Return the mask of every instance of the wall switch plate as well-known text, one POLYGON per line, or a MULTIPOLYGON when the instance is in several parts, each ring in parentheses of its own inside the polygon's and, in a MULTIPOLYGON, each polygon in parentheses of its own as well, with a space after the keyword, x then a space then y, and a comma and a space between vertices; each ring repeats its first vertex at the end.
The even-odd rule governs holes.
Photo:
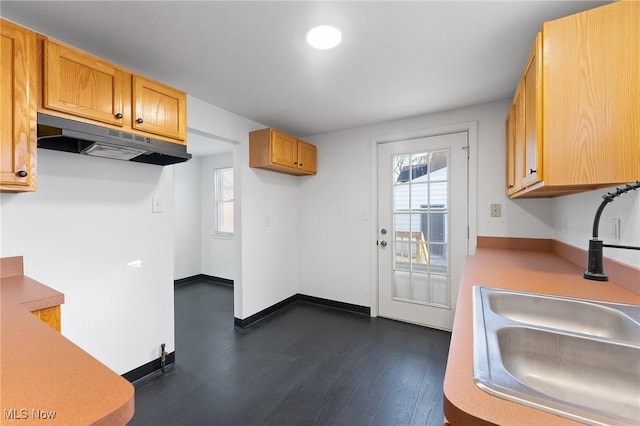
POLYGON ((162 213, 163 211, 163 206, 162 199, 157 197, 153 197, 152 200, 152 213, 162 213))
POLYGON ((491 217, 501 217, 501 204, 499 203, 495 203, 490 205, 490 213, 491 217))

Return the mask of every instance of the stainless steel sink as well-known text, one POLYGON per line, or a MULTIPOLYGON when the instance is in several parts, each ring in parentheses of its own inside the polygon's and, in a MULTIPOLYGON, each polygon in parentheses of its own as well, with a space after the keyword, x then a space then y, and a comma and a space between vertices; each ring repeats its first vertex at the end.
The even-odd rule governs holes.
POLYGON ((639 314, 638 307, 626 305, 597 302, 586 300, 565 298, 527 293, 508 292, 502 291, 496 292, 487 292, 491 311, 507 319, 526 324, 565 330, 571 332, 622 340, 639 340, 638 317, 634 320, 631 316, 639 314))
POLYGON ((474 286, 474 380, 481 389, 496 396, 589 424, 598 425, 640 425, 640 306, 552 296, 474 286))

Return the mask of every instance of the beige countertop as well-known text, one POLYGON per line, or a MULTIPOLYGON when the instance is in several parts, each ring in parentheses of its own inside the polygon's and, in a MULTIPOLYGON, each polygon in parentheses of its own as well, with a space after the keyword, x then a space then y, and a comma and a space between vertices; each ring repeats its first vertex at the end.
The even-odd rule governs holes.
POLYGON ((23 275, 8 276, 3 272, 0 283, 0 424, 7 425, 49 424, 70 426, 75 425, 124 425, 134 416, 134 390, 131 384, 29 312, 62 304, 64 300, 63 294, 23 275))
POLYGON ((474 256, 467 256, 460 286, 444 384, 444 406, 445 416, 452 426, 465 425, 526 425, 530 426, 567 425, 579 424, 574 421, 490 395, 476 386, 473 380, 473 351, 472 286, 478 285, 572 297, 626 303, 640 304, 639 296, 611 282, 588 281, 582 278, 583 269, 550 252, 478 248, 474 256))

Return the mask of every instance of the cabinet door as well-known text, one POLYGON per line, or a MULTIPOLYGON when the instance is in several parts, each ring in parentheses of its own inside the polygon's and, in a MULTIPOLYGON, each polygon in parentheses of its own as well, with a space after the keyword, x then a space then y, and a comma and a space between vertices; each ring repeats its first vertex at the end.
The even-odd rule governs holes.
POLYGON ((0 190, 15 191, 34 191, 36 187, 36 121, 37 105, 36 96, 35 33, 6 21, 0 20, 0 178, 0 190))
POLYGON ((61 331, 61 317, 60 304, 52 307, 46 308, 40 310, 32 311, 32 314, 39 318, 41 320, 46 323, 59 332, 61 331))
POLYGON ((514 162, 515 184, 512 193, 518 192, 522 189, 525 176, 525 104, 524 85, 522 81, 518 87, 514 101, 514 111, 515 115, 514 122, 514 162))
POLYGON ((70 47, 59 44, 50 40, 44 40, 43 52, 44 56, 44 80, 43 107, 49 109, 121 127, 129 117, 125 117, 124 100, 130 97, 125 94, 127 74, 115 66, 88 54, 70 47))
POLYGON ((132 127, 138 130, 148 132, 182 141, 186 140, 186 97, 185 93, 148 79, 133 75, 133 120, 132 127))
POLYGON ((542 161, 542 130, 541 126, 542 122, 542 88, 541 84, 542 78, 541 68, 542 48, 542 34, 538 33, 523 75, 524 93, 524 103, 525 107, 524 116, 525 135, 524 158, 524 170, 523 185, 528 186, 543 180, 542 161))
POLYGON ((298 151, 297 153, 298 142, 297 138, 291 136, 274 130, 272 130, 271 139, 271 163, 295 169, 297 169, 298 161, 298 151))
POLYGON ((507 196, 515 192, 516 192, 516 148, 515 130, 516 112, 516 108, 515 104, 512 104, 506 119, 505 127, 506 143, 506 178, 505 189, 507 196))
POLYGON ((317 151, 316 146, 308 143, 298 139, 298 162, 297 166, 299 170, 306 172, 310 174, 315 174, 317 166, 317 151))
POLYGON ((640 1, 619 1, 544 24, 544 104, 545 184, 562 185, 594 184, 607 186, 638 180, 640 174, 640 1))

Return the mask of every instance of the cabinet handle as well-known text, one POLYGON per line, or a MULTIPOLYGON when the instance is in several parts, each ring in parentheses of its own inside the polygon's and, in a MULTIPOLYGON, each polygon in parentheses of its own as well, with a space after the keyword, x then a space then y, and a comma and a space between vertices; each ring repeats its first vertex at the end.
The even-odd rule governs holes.
POLYGON ((21 178, 24 178, 28 176, 28 173, 26 171, 22 170, 21 170, 17 172, 16 175, 21 178))
POLYGON ((136 121, 138 124, 142 124, 144 122, 142 118, 137 118, 136 121))
POLYGON ((124 118, 123 117, 123 114, 121 113, 116 113, 115 116, 115 118, 120 119, 124 118))
POLYGON ((530 169, 530 174, 533 174, 537 172, 537 170, 535 169, 530 169))
POLYGON ((514 185, 513 184, 509 184, 508 187, 508 189, 510 189, 514 187, 514 185))

